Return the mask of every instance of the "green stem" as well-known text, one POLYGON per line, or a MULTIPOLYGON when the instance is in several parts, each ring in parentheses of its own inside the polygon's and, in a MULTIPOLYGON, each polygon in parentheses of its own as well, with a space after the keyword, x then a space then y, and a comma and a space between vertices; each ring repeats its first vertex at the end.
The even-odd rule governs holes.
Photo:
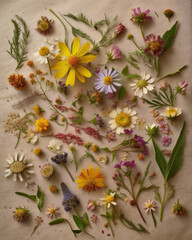
POLYGON ((64 163, 63 165, 70 177, 73 182, 74 182, 74 179, 67 167, 66 167, 64 163))
MULTIPOLYGON (((107 216, 107 223, 111 231, 113 238, 114 236, 114 232, 110 222, 107 216)), ((106 208, 106 217, 108 214, 107 209, 107 205, 106 208)))
POLYGON ((150 137, 147 141, 146 143, 148 143, 151 139, 153 137, 150 137))
POLYGON ((75 212, 79 218, 82 218, 78 212, 76 208, 74 208, 75 212))
POLYGON ((88 235, 93 238, 96 238, 94 236, 90 234, 85 230, 82 231, 84 232, 88 235))
POLYGON ((114 205, 113 207, 114 211, 121 223, 126 227, 130 229, 131 228, 127 226, 119 215, 114 205))
POLYGON ((64 41, 66 45, 68 45, 67 34, 67 30, 65 24, 63 22, 55 12, 51 9, 49 9, 50 12, 54 15, 56 16, 54 17, 57 17, 59 21, 60 21, 64 28, 65 36, 65 37, 64 41))
POLYGON ((143 31, 142 24, 140 22, 139 26, 140 24, 140 28, 143 39, 145 39, 143 31))
POLYGON ((51 76, 52 74, 50 63, 48 58, 47 56, 47 59, 49 70, 51 76))
POLYGON ((75 233, 73 231, 72 227, 70 223, 67 219, 65 219, 69 225, 69 226, 75 237, 77 237, 75 233))
POLYGON ((15 146, 15 150, 16 149, 19 143, 21 135, 21 129, 20 129, 18 134, 17 141, 15 146))
POLYGON ((38 228, 39 224, 37 224, 34 228, 32 234, 31 232, 31 237, 33 235, 37 228, 38 228))
POLYGON ((162 222, 163 211, 166 200, 166 193, 167 187, 167 183, 165 180, 164 185, 164 194, 163 199, 161 204, 160 215, 160 221, 162 222))
POLYGON ((135 46, 141 51, 141 49, 133 39, 131 39, 135 46))

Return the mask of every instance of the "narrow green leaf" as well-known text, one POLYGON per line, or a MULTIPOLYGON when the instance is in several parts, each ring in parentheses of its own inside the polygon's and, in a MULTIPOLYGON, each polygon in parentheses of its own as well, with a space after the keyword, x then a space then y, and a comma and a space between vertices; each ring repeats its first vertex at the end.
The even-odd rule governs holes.
POLYGON ((140 75, 134 74, 128 74, 127 77, 130 78, 136 78, 140 77, 140 75))
POLYGON ((73 215, 73 218, 77 226, 80 230, 83 230, 84 228, 84 223, 82 219, 75 215, 73 215))
POLYGON ((119 89, 118 93, 118 97, 119 101, 126 93, 126 90, 124 86, 121 86, 119 89))
POLYGON ((115 152, 113 150, 112 155, 112 163, 115 159, 115 152))
POLYGON ((43 191, 42 193, 39 187, 38 185, 37 196, 39 199, 38 205, 38 209, 41 211, 42 208, 44 203, 44 196, 43 191))
POLYGON ((183 125, 183 126, 177 141, 167 165, 166 178, 167 182, 171 178, 176 174, 180 167, 182 162, 182 158, 184 146, 184 132, 186 124, 185 121, 183 125))
POLYGON ((62 223, 68 220, 64 219, 65 218, 59 218, 54 220, 50 222, 49 221, 49 225, 54 225, 62 223))
POLYGON ((155 67, 156 71, 156 76, 158 76, 159 72, 159 68, 158 57, 159 56, 155 55, 154 62, 155 67))
POLYGON ((164 52, 170 47, 172 42, 176 35, 178 27, 178 21, 177 21, 170 30, 166 31, 163 36, 162 39, 165 43, 163 47, 163 52, 164 52))
POLYGON ((101 150, 109 152, 110 151, 109 148, 105 147, 106 148, 101 148, 101 150))
POLYGON ((72 230, 74 234, 78 234, 82 232, 82 230, 72 230))
POLYGON ((155 151, 155 155, 156 161, 164 177, 164 179, 165 179, 167 167, 167 163, 165 159, 158 146, 153 138, 152 139, 153 144, 155 151))
POLYGON ((125 76, 128 74, 128 66, 127 65, 122 69, 121 74, 125 76))
POLYGON ((151 211, 152 217, 154 223, 155 229, 157 224, 156 221, 153 211, 151 211))
POLYGON ((34 195, 29 195, 25 193, 21 192, 14 192, 18 195, 23 196, 30 199, 35 202, 36 202, 36 196, 34 195))

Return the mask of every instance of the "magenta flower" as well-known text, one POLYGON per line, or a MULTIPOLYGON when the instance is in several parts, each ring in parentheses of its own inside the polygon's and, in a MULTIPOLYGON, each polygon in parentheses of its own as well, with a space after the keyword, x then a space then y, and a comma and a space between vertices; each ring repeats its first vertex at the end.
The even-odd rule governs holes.
POLYGON ((136 167, 134 159, 133 161, 127 161, 123 163, 123 167, 124 166, 131 168, 135 168, 136 167))
POLYGON ((166 135, 164 135, 161 140, 162 145, 168 147, 170 144, 172 140, 170 136, 166 135))
POLYGON ((108 57, 108 63, 110 61, 114 61, 114 60, 122 58, 122 55, 120 50, 117 45, 113 44, 112 45, 110 51, 106 53, 108 57))
POLYGON ((153 54, 153 55, 157 55, 158 56, 162 53, 163 49, 163 47, 165 43, 159 35, 157 37, 153 34, 149 34, 151 35, 146 36, 145 41, 148 47, 145 49, 145 53, 148 54, 151 50, 153 54))
POLYGON ((187 82, 183 81, 179 82, 179 83, 176 88, 176 92, 178 93, 185 94, 188 84, 187 82))
POLYGON ((114 168, 119 169, 120 169, 123 162, 121 161, 120 163, 115 165, 114 168))
POLYGON ((150 11, 149 9, 144 12, 142 12, 140 7, 136 8, 138 9, 133 9, 133 12, 131 20, 135 23, 142 23, 147 20, 151 20, 152 18, 152 17, 148 15, 150 11))
POLYGON ((114 32, 114 36, 117 36, 124 32, 126 28, 125 27, 124 25, 120 23, 120 25, 119 23, 114 32))

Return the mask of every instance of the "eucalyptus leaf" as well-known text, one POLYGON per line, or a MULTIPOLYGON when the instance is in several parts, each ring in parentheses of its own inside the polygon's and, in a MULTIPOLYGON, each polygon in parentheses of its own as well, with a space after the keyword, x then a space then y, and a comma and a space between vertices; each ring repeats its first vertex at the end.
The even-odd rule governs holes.
POLYGON ((78 228, 83 231, 85 226, 84 221, 79 217, 75 215, 73 215, 73 218, 78 228))
POLYGON ((36 196, 34 195, 29 195, 25 193, 21 192, 14 192, 18 195, 23 196, 30 199, 35 202, 36 202, 36 196))
POLYGON ((59 218, 54 220, 50 222, 49 221, 49 225, 54 225, 62 223, 67 221, 67 220, 63 218, 59 218))
POLYGON ((178 21, 177 21, 170 30, 166 31, 162 37, 162 39, 165 43, 163 47, 163 52, 164 52, 170 47, 172 42, 176 35, 178 27, 178 21))
POLYGON ((166 177, 165 177, 167 181, 171 179, 177 172, 180 168, 182 161, 183 152, 184 146, 184 132, 186 124, 185 121, 183 125, 183 126, 177 141, 175 146, 173 150, 167 165, 166 177))
POLYGON ((126 94, 126 90, 124 86, 121 86, 118 92, 118 99, 120 99, 126 94))
POLYGON ((153 144, 155 151, 155 155, 156 161, 164 177, 165 180, 167 168, 167 163, 163 155, 158 146, 153 138, 152 139, 153 144))

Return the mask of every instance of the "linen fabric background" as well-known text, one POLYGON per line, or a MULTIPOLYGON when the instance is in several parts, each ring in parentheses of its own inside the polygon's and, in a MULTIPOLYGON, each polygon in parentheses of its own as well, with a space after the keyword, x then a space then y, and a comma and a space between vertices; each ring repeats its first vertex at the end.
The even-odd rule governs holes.
MULTIPOLYGON (((99 215, 105 212, 104 208, 98 209, 95 213, 101 220, 88 231, 95 236, 97 240, 115 239, 122 240, 128 239, 157 240, 187 240, 192 239, 191 225, 192 221, 192 193, 191 188, 192 184, 191 137, 192 118, 191 109, 191 98, 192 94, 191 81, 191 5, 191 0, 180 1, 176 0, 147 0, 143 1, 137 0, 99 0, 95 1, 87 0, 0 0, 0 15, 1 43, 0 50, 1 56, 0 67, 1 71, 0 84, 0 95, 1 117, 0 125, 1 139, 0 150, 1 154, 0 175, 1 189, 0 196, 1 203, 0 226, 0 238, 4 240, 29 240, 62 239, 71 240, 75 238, 66 223, 53 226, 48 225, 49 219, 45 214, 50 203, 60 207, 61 217, 67 218, 76 229, 70 212, 65 212, 62 205, 62 193, 55 195, 49 192, 48 187, 51 183, 60 186, 60 181, 65 181, 72 192, 77 195, 81 203, 79 210, 80 214, 86 211, 86 203, 88 199, 96 199, 104 197, 103 192, 107 193, 108 188, 115 189, 115 184, 112 178, 114 171, 113 167, 114 163, 109 162, 100 169, 104 174, 106 188, 89 193, 77 188, 77 184, 72 182, 63 168, 56 166, 56 174, 48 181, 42 178, 39 167, 48 162, 53 155, 46 147, 51 138, 41 138, 36 146, 27 143, 23 138, 15 151, 16 137, 4 132, 4 122, 10 112, 18 112, 24 116, 23 108, 30 112, 35 104, 39 104, 46 112, 44 116, 48 118, 51 112, 48 103, 39 97, 20 109, 14 109, 13 105, 28 96, 36 90, 40 91, 37 86, 32 86, 28 81, 26 89, 17 92, 8 82, 8 77, 15 72, 16 63, 6 52, 9 48, 8 41, 13 36, 13 25, 11 20, 15 15, 19 15, 25 20, 30 31, 29 43, 27 48, 29 60, 34 60, 33 53, 40 47, 44 37, 35 30, 37 22, 42 15, 54 20, 54 31, 48 38, 57 38, 63 42, 64 36, 64 31, 61 23, 48 11, 49 7, 56 12, 77 14, 82 11, 89 19, 98 20, 103 18, 105 12, 111 21, 118 14, 118 22, 126 26, 127 32, 115 41, 122 52, 126 55, 135 48, 131 41, 127 41, 126 34, 131 33, 138 44, 143 44, 139 28, 130 21, 133 8, 140 7, 143 11, 150 9, 153 20, 144 26, 145 35, 152 33, 156 35, 161 35, 167 30, 178 20, 179 24, 178 32, 173 44, 167 52, 160 57, 160 77, 172 72, 187 64, 189 67, 174 77, 167 78, 167 82, 174 86, 180 81, 187 81, 189 85, 186 95, 177 97, 176 106, 182 108, 183 113, 171 126, 173 133, 173 140, 168 149, 172 149, 180 132, 184 119, 187 124, 185 135, 185 144, 183 160, 181 168, 175 177, 171 179, 171 183, 175 185, 175 197, 167 202, 164 211, 163 220, 161 224, 156 213, 157 229, 154 228, 151 216, 142 211, 147 221, 146 227, 151 234, 138 233, 127 229, 119 223, 113 227, 116 237, 106 235, 111 231, 104 227, 105 220, 99 215), (35 185, 26 191, 23 183, 13 182, 12 178, 4 178, 4 164, 8 155, 16 152, 24 152, 30 161, 34 163, 35 181, 45 194, 45 202, 41 214, 35 203, 14 193, 16 191, 27 192, 32 195, 36 193, 35 185), (13 220, 12 213, 18 206, 24 206, 30 210, 31 216, 28 222, 24 224, 19 224, 13 220), (186 214, 179 217, 172 214, 171 208, 178 198, 186 209, 186 214), (45 221, 38 228, 32 237, 30 236, 35 224, 34 219, 38 214, 45 221), (163 14, 164 9, 171 9, 176 13, 169 23, 163 14), (31 152, 36 147, 40 147, 46 153, 41 160, 31 152)), ((130 160, 135 159, 139 171, 143 172, 150 160, 152 163, 150 172, 156 171, 157 175, 153 182, 160 186, 162 193, 163 179, 155 161, 153 148, 151 141, 148 146, 149 154, 141 163, 135 154, 128 155, 130 160)), ((74 95, 80 88, 92 89, 94 76, 83 85, 77 80, 68 97, 62 96, 62 100, 66 102, 66 106, 70 106, 74 95)), ((135 208, 118 200, 119 207, 123 209, 125 215, 135 223, 143 223, 135 208)), ((147 104, 143 105, 141 99, 136 108, 139 117, 143 117, 150 124, 154 122, 153 118, 149 111, 147 104)), ((103 107, 97 108, 85 101, 81 104, 85 106, 85 116, 88 120, 93 117, 95 112, 100 112, 103 107)), ((147 200, 155 198, 153 190, 142 194, 139 199, 139 204, 141 208, 147 200)), ((82 24, 73 22, 74 26, 88 32, 93 38, 99 40, 98 32, 89 29, 82 24)), ((87 168, 91 164, 95 167, 97 166, 86 159, 82 163, 76 174, 73 166, 69 167, 75 179, 80 172, 81 167, 87 168)), ((103 48, 91 66, 106 62, 105 50, 103 48)), ((154 72, 142 65, 140 71, 129 66, 129 73, 139 73, 144 70, 155 76, 154 72)), ((125 60, 109 64, 120 72, 126 64, 125 60)), ((25 65, 17 72, 28 78, 30 71, 29 67, 25 65)), ((100 143, 82 133, 82 138, 101 145, 108 145, 107 140, 100 143)), ((52 122, 50 132, 60 133, 62 129, 52 122)), ((50 91, 49 96, 53 101, 59 95, 57 91, 50 91)), ((70 27, 66 24, 69 35, 69 43, 73 40, 70 27)), ((137 127, 135 131, 147 139, 145 130, 139 131, 137 127)), ((68 148, 64 143, 62 150, 69 152, 69 162, 72 157, 68 148)), ((78 239, 91 239, 83 233, 78 235, 78 239)), ((126 79, 124 85, 131 94, 129 83, 126 79)), ((108 122, 109 118, 105 117, 105 129, 109 130, 108 122)), ((83 148, 78 148, 78 156, 83 155, 83 148)), ((47 66, 42 65, 41 70, 48 71, 47 66)), ((86 41, 82 38, 81 45, 86 41)), ((48 78, 54 81, 54 76, 48 78)), ((161 209, 158 204, 158 214, 161 209)), ((67 132, 75 130, 69 128, 67 132)), ((87 211, 90 217, 92 212, 87 211)), ((120 143, 121 137, 117 137, 120 143)))

